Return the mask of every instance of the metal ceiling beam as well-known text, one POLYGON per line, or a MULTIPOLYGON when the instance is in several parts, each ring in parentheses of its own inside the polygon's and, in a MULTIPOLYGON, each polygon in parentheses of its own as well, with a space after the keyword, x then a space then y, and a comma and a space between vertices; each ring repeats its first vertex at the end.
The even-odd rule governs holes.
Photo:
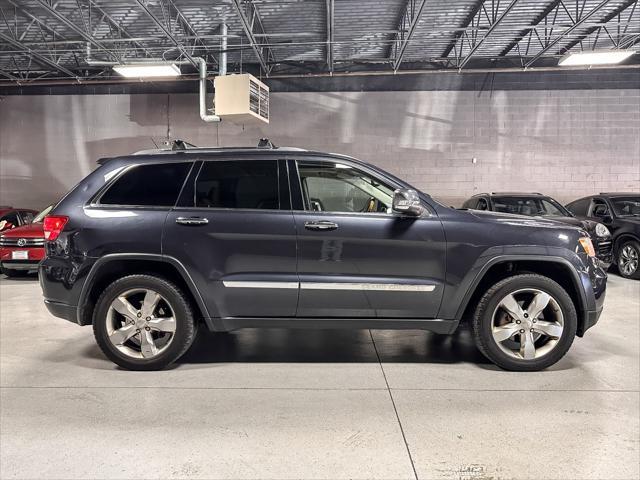
POLYGON ((66 37, 58 32, 53 28, 48 25, 41 19, 34 14, 27 10, 26 10, 16 2, 13 0, 7 0, 7 2, 15 8, 17 12, 33 21, 45 30, 51 34, 60 38, 61 39, 65 39, 66 37))
POLYGON ((414 33, 425 6, 427 0, 408 0, 408 1, 398 27, 398 32, 391 48, 393 53, 392 64, 394 72, 397 71, 401 64, 409 43, 414 33))
POLYGON ((144 0, 135 0, 138 5, 146 14, 153 22, 163 33, 178 49, 181 53, 195 68, 199 68, 198 64, 185 48, 154 14, 150 10, 147 6, 144 0))
POLYGON ((609 0, 604 0, 596 6, 589 12, 579 19, 577 19, 573 26, 562 32, 551 42, 547 46, 542 49, 530 60, 525 64, 525 68, 527 68, 534 64, 537 60, 550 50, 569 34, 579 27, 598 11, 608 3, 609 3, 609 0))
POLYGON ((243 10, 242 0, 232 0, 233 5, 239 18, 246 36, 262 68, 267 75, 270 73, 273 63, 275 63, 275 57, 270 47, 266 46, 261 46, 256 39, 256 34, 260 34, 262 38, 268 36, 264 30, 261 19, 255 6, 251 0, 245 1, 247 13, 243 10))
MULTIPOLYGON (((195 41, 195 43, 199 43, 205 50, 206 53, 210 53, 207 46, 202 39, 190 22, 175 4, 173 0, 168 0, 169 12, 172 7, 176 14, 177 20, 185 31, 188 37, 192 37, 195 41)), ((213 62, 217 64, 219 62, 211 55, 213 62)))
POLYGON ((19 83, 21 79, 3 70, 0 70, 0 75, 5 77, 11 80, 15 81, 19 83))
POLYGON ((487 38, 492 34, 495 29, 503 20, 513 8, 519 0, 512 0, 511 2, 497 19, 491 24, 486 33, 480 40, 476 42, 468 53, 462 61, 458 66, 459 71, 464 68, 464 67, 473 56, 477 50, 481 47, 487 38))
POLYGON ((334 0, 326 0, 326 33, 327 31, 326 61, 329 72, 333 72, 333 54, 334 32, 334 0))
POLYGON ((116 60, 120 60, 115 53, 114 53, 98 41, 92 37, 93 36, 85 31, 55 9, 46 0, 37 0, 38 4, 50 15, 63 25, 82 37, 85 40, 95 47, 102 51, 116 60))
MULTIPOLYGON (((599 23, 604 23, 605 25, 623 12, 630 7, 636 5, 638 0, 629 0, 624 4, 610 13, 605 16, 599 23)), ((564 48, 566 52, 579 43, 583 41, 592 34, 597 31, 603 27, 596 26, 589 29, 589 31, 579 38, 571 42, 564 48)))
POLYGON ((455 47, 457 43, 461 36, 463 36, 484 4, 485 0, 479 0, 474 6, 459 29, 454 36, 453 40, 449 44, 446 48, 442 55, 443 59, 444 58, 448 57, 451 52, 455 47))
MULTIPOLYGON (((138 41, 133 39, 132 35, 116 20, 101 7, 93 0, 88 0, 89 4, 90 4, 92 9, 96 11, 103 16, 106 21, 117 30, 120 32, 120 35, 129 40, 142 50, 148 55, 148 50, 138 41)), ((105 41, 102 38, 101 41, 105 41)))
POLYGON ((525 38, 528 33, 535 29, 537 25, 544 21, 560 4, 562 0, 554 0, 551 4, 547 6, 539 16, 532 22, 531 26, 526 28, 519 32, 516 38, 504 49, 502 51, 500 55, 503 56, 507 55, 512 49, 516 47, 521 40, 525 38))
POLYGON ((38 53, 9 36, 1 32, 0 33, 0 39, 6 42, 22 52, 26 54, 39 63, 53 68, 72 77, 77 78, 76 74, 46 57, 38 53))

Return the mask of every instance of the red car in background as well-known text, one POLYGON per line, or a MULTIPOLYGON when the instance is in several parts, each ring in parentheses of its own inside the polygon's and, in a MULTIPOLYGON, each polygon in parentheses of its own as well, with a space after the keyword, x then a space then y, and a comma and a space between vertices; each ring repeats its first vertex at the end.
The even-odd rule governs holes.
POLYGON ((6 206, 0 206, 0 233, 10 229, 22 226, 31 223, 34 217, 37 215, 37 211, 29 209, 23 209, 6 206))
POLYGON ((19 210, 21 212, 32 212, 29 223, 24 224, 1 230, 0 239, 0 265, 2 272, 9 277, 27 273, 28 271, 37 269, 38 264, 45 254, 44 247, 44 240, 43 219, 52 208, 54 206, 50 206, 39 213, 29 210, 19 210))

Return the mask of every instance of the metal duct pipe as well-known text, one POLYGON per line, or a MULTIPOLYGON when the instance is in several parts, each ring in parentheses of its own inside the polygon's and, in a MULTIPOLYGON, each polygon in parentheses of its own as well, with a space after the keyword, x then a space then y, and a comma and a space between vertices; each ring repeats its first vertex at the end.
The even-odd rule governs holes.
MULTIPOLYGON (((207 65, 205 60, 200 57, 192 57, 198 63, 199 69, 199 107, 201 119, 206 122, 220 122, 221 120, 220 116, 207 114, 206 102, 207 84, 207 65)), ((222 69, 223 62, 226 69, 226 58, 224 63, 221 58, 220 64, 222 69)))
POLYGON ((220 27, 221 39, 221 50, 219 58, 219 76, 223 76, 227 74, 227 51, 228 43, 227 34, 228 28, 226 24, 222 23, 220 27))

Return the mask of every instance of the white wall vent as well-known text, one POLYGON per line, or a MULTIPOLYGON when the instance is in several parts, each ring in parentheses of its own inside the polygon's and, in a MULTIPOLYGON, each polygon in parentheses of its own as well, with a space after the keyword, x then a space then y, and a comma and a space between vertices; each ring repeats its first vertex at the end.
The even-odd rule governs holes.
POLYGON ((239 123, 247 123, 256 120, 269 123, 269 87, 250 74, 234 74, 232 75, 218 76, 214 78, 215 94, 215 114, 225 119, 239 123))

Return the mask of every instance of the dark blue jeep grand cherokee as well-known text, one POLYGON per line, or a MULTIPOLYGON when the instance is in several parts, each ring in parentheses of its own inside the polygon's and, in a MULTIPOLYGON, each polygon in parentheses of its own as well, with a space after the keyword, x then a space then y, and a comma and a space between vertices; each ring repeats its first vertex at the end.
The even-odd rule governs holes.
POLYGON ((45 221, 46 255, 40 266, 40 280, 49 312, 83 326, 92 324, 96 340, 106 356, 122 367, 139 370, 160 369, 175 361, 191 346, 200 323, 213 331, 228 331, 245 327, 289 327, 389 329, 423 329, 451 335, 462 321, 468 321, 479 349, 500 367, 511 370, 539 370, 556 363, 567 351, 574 340, 597 322, 605 297, 606 275, 595 261, 593 247, 586 231, 549 220, 448 208, 382 170, 349 157, 290 148, 169 149, 107 159, 59 202, 45 221))

